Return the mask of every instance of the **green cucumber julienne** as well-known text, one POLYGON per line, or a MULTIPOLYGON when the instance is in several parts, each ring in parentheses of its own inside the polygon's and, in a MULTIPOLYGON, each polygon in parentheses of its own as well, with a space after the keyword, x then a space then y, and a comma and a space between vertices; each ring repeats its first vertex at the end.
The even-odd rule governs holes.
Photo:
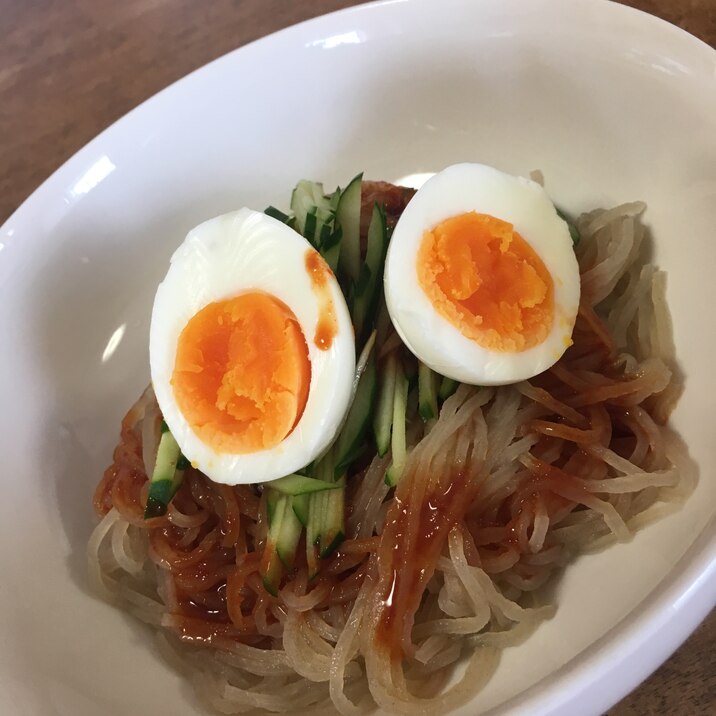
POLYGON ((428 421, 437 417, 438 413, 437 402, 437 376, 428 366, 421 362, 418 363, 418 398, 419 414, 424 421, 428 421))
POLYGON ((360 221, 362 177, 362 173, 355 176, 340 194, 336 212, 337 220, 342 232, 342 245, 339 262, 339 266, 347 275, 354 285, 358 282, 360 274, 360 221))
POLYGON ((342 242, 342 230, 337 220, 337 212, 341 193, 339 189, 330 196, 324 195, 323 184, 302 179, 293 190, 291 201, 292 216, 284 214, 273 207, 269 207, 264 212, 292 226, 308 240, 321 254, 333 272, 337 271, 342 242))
POLYGON ((296 474, 292 474, 272 481, 268 485, 272 490, 284 495, 297 496, 325 490, 336 489, 337 485, 332 485, 317 479, 296 474))
MULTIPOLYGON (((364 360, 359 359, 357 374, 360 373, 354 398, 336 444, 335 471, 336 475, 341 475, 362 451, 365 434, 370 423, 370 419, 377 392, 376 365, 375 355, 373 349, 373 340, 368 341, 362 355, 367 353, 364 360)), ((374 339, 375 333, 370 337, 374 339)))
MULTIPOLYGON (((330 493, 326 491, 312 493, 309 497, 308 513, 306 527, 306 555, 309 579, 313 578, 318 571, 320 563, 320 546, 324 529, 324 520, 327 510, 327 497, 330 493)), ((336 485, 334 474, 333 447, 313 466, 312 471, 316 478, 332 486, 336 485)), ((343 492, 343 486, 339 483, 337 492, 343 492)))
POLYGON ((373 429, 378 455, 382 457, 386 454, 390 446, 393 415, 393 408, 396 380, 396 375, 398 367, 398 357, 396 351, 392 351, 385 360, 384 367, 380 374, 380 385, 378 401, 373 420, 373 429))
POLYGON ((385 478, 386 483, 392 486, 396 485, 401 476, 407 459, 406 438, 406 417, 409 382, 402 365, 398 364, 396 375, 396 382, 394 395, 393 408, 391 447, 392 453, 392 462, 386 473, 385 478))
POLYGON ((330 458, 322 463, 322 480, 301 475, 290 475, 268 483, 265 487, 267 512, 269 525, 266 544, 260 570, 266 589, 276 595, 284 571, 293 569, 298 544, 303 528, 307 528, 307 557, 310 570, 317 571, 319 558, 322 551, 325 557, 343 539, 343 509, 340 507, 340 521, 333 517, 332 522, 324 526, 323 517, 327 504, 324 493, 331 492, 340 493, 339 499, 330 501, 335 513, 344 502, 342 483, 335 483, 331 480, 332 462, 330 458), (329 536, 328 551, 320 549, 318 544, 324 534, 329 536))
POLYGON ((288 496, 281 496, 271 495, 271 491, 267 489, 267 511, 269 526, 265 545, 259 570, 265 587, 270 593, 276 596, 283 571, 282 563, 277 550, 278 540, 282 525, 284 514, 288 505, 288 496))
POLYGON ((264 585, 271 594, 277 595, 279 586, 284 569, 289 570, 293 569, 296 550, 301 534, 303 526, 294 507, 294 502, 297 498, 291 495, 276 493, 270 488, 266 487, 266 494, 269 525, 265 547, 260 566, 260 571, 264 585))
POLYGON ((320 559, 329 555, 344 539, 345 479, 347 468, 363 450, 365 438, 376 393, 376 376, 374 348, 376 334, 373 330, 358 359, 356 369, 354 398, 338 437, 333 446, 312 468, 312 474, 326 485, 326 489, 310 493, 306 519, 306 550, 309 578, 313 578, 318 571, 320 559))
POLYGON ((144 515, 145 519, 164 515, 171 500, 181 484, 185 470, 189 466, 188 462, 181 453, 179 446, 164 422, 163 425, 154 470, 150 482, 146 506, 144 515))
POLYGON ((335 274, 338 268, 339 260, 342 249, 343 243, 342 239, 343 235, 342 229, 337 218, 337 208, 340 196, 339 188, 328 200, 328 209, 320 213, 320 220, 322 223, 317 227, 318 237, 318 247, 321 254, 328 265, 335 274))
POLYGON ((288 224, 292 220, 290 216, 281 211, 275 207, 269 205, 264 211, 265 214, 283 223, 288 224))
MULTIPOLYGON (((344 538, 345 489, 323 493, 324 497, 323 512, 323 521, 319 545, 319 554, 322 559, 328 556, 340 545, 344 538)), ((345 477, 341 477, 339 483, 341 488, 345 487, 345 477)))
MULTIPOLYGON (((342 541, 344 533, 345 475, 351 463, 362 453, 377 394, 376 358, 372 351, 377 336, 374 330, 367 339, 357 363, 353 401, 334 445, 310 470, 311 476, 291 475, 272 482, 265 489, 276 497, 267 496, 267 509, 271 517, 266 549, 267 556, 262 565, 261 572, 268 589, 277 590, 284 566, 294 563, 289 551, 297 546, 296 529, 306 528, 306 554, 310 578, 317 573, 320 559, 329 555, 342 541), (290 517, 286 517, 283 497, 291 497, 290 517), (289 519, 289 527, 281 526, 289 519)), ((357 175, 344 190, 325 196, 322 184, 305 180, 298 183, 291 197, 291 216, 271 207, 266 210, 268 214, 296 228, 322 255, 332 269, 340 271, 341 284, 350 294, 351 312, 358 342, 364 339, 374 322, 381 293, 383 268, 389 238, 384 208, 374 205, 368 231, 365 261, 361 262, 360 239, 361 191, 362 175, 357 175)))
MULTIPOLYGON (((306 528, 308 521, 309 507, 310 503, 311 493, 304 493, 293 496, 292 506, 294 511, 302 526, 306 528)), ((322 485, 326 485, 326 483, 321 483, 322 485)))
POLYGON ((383 270, 389 238, 384 208, 375 203, 373 210, 367 236, 367 245, 365 261, 361 269, 359 279, 354 288, 352 312, 356 336, 359 340, 365 336, 372 324, 376 310, 382 286, 383 270))
POLYGON ((287 495, 282 495, 281 499, 286 501, 286 505, 283 512, 281 524, 277 540, 276 551, 283 565, 289 570, 293 569, 296 550, 303 527, 293 507, 293 503, 294 497, 287 495))
MULTIPOLYGON (((305 530, 306 556, 309 579, 317 575, 321 560, 331 555, 345 537, 345 485, 353 464, 364 454, 369 443, 366 435, 371 427, 379 456, 392 451, 392 463, 386 474, 386 482, 393 485, 399 480, 407 458, 406 429, 409 385, 416 375, 416 362, 411 360, 404 364, 397 350, 379 359, 379 349, 390 336, 392 329, 382 292, 384 264, 390 237, 384 207, 376 203, 372 208, 363 256, 361 246, 362 174, 358 174, 345 188, 326 195, 322 184, 305 180, 298 183, 292 193, 289 215, 271 206, 266 210, 267 214, 297 230, 319 251, 336 275, 349 304, 357 345, 364 345, 357 362, 352 402, 335 441, 323 456, 300 472, 273 481, 263 486, 269 526, 260 571, 267 589, 275 595, 285 572, 293 568, 301 533, 305 530)), ((425 421, 437 417, 438 401, 458 387, 421 364, 417 372, 419 412, 425 421)))
POLYGON ((445 400, 455 393, 459 385, 459 382, 453 379, 447 377, 443 377, 440 386, 438 393, 440 400, 445 400))
POLYGON ((300 180, 292 192, 290 207, 294 214, 297 231, 313 243, 314 234, 317 221, 317 212, 319 208, 329 210, 329 203, 325 198, 322 184, 306 180, 300 180), (307 237, 307 233, 312 234, 307 237))

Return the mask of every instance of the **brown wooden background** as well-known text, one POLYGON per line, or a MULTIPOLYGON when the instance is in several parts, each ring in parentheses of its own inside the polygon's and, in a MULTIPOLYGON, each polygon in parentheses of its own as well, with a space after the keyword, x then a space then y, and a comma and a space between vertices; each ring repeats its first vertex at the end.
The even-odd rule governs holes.
MULTIPOLYGON (((166 85, 228 51, 298 21, 356 4, 353 0, 0 0, 0 224, 4 221, 47 176, 102 129, 166 85)), ((611 710, 608 716, 697 716, 716 713, 716 617, 714 613, 657 673, 611 710)), ((683 28, 716 47, 716 0, 621 0, 625 3, 659 16, 683 28)))

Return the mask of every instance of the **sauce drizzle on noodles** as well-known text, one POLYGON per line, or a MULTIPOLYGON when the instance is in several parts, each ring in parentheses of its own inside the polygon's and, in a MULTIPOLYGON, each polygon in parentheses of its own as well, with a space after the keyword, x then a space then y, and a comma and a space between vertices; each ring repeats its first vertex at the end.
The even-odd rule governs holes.
MULTIPOLYGON (((664 276, 640 258, 646 235, 638 219, 644 205, 637 203, 580 216, 581 243, 577 249, 582 275, 583 297, 571 347, 554 367, 529 382, 495 388, 460 387, 442 406, 438 420, 426 428, 419 418, 408 425, 409 459, 394 493, 383 482, 389 459, 376 456, 348 481, 346 539, 335 553, 323 561, 318 576, 309 582, 304 549, 298 548, 294 570, 274 597, 265 590, 259 571, 267 536, 266 499, 259 487, 217 485, 190 468, 166 515, 144 520, 147 487, 146 454, 150 454, 159 410, 149 388, 123 419, 120 441, 94 496, 94 508, 102 519, 89 542, 90 573, 97 590, 159 631, 162 648, 191 672, 201 698, 222 713, 311 711, 331 704, 343 714, 356 714, 356 703, 377 705, 392 713, 436 714, 466 701, 490 677, 500 649, 522 639, 554 610, 547 597, 550 578, 584 549, 625 539, 690 489, 689 475, 676 463, 680 445, 663 425, 680 392, 663 293, 664 276), (458 661, 465 663, 464 675, 446 691, 447 684, 458 661), (609 248, 617 241, 623 248, 616 263, 609 248)), ((366 211, 377 199, 387 206, 389 223, 394 224, 412 192, 390 184, 365 182, 366 211)))

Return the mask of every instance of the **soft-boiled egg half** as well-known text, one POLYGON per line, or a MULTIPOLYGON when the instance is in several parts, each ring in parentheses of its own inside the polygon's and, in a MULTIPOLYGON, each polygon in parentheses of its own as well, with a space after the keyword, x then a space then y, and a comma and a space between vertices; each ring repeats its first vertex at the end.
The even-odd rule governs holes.
POLYGON ((497 385, 520 381, 538 374, 556 362, 569 346, 580 300, 580 276, 569 231, 543 188, 538 183, 479 164, 456 164, 431 177, 415 194, 397 223, 388 250, 384 279, 387 307, 396 330, 409 349, 424 363, 438 373, 463 382, 481 385, 497 385))
POLYGON ((350 316, 342 292, 329 266, 302 236, 273 218, 246 208, 209 220, 192 230, 172 257, 169 271, 156 292, 150 328, 150 361, 152 382, 163 417, 186 458, 215 482, 233 484, 267 481, 292 473, 316 459, 333 441, 350 404, 355 367, 355 342, 350 316))

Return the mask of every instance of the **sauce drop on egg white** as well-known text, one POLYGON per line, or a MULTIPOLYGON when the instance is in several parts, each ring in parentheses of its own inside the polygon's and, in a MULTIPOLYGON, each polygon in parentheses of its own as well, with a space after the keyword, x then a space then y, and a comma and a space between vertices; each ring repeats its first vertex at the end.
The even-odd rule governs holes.
POLYGON ((168 273, 156 292, 150 331, 150 363, 153 386, 165 420, 187 460, 216 482, 232 484, 266 482, 299 470, 320 455, 334 439, 350 404, 355 367, 355 345, 350 315, 338 283, 325 262, 302 236, 277 220, 247 208, 209 220, 191 230, 172 258, 168 273))

